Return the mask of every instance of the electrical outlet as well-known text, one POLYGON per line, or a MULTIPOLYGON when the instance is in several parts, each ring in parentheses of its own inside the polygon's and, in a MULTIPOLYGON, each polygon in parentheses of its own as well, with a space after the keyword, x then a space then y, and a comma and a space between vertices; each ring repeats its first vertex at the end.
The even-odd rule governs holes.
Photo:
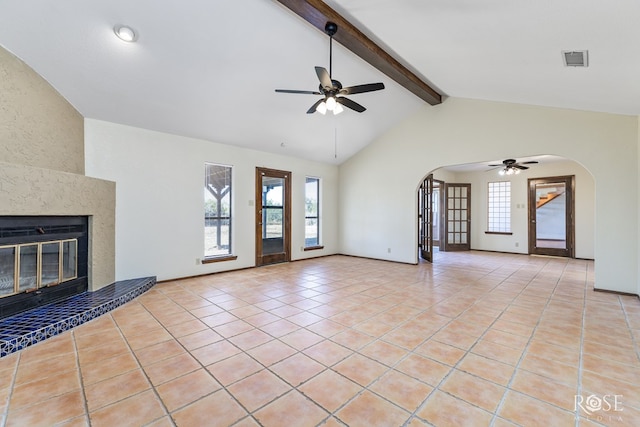
POLYGON ((387 252, 390 253, 391 253, 391 248, 387 248, 387 252))
POLYGON ((195 265, 200 265, 201 263, 201 262, 200 258, 196 258, 195 263, 197 264, 195 265))
POLYGON ((519 247, 519 242, 516 242, 515 245, 515 247, 519 247))

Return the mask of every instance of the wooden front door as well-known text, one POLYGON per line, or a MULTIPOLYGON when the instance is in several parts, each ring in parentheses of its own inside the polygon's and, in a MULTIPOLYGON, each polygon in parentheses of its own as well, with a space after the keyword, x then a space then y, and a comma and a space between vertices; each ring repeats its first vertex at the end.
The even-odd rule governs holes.
POLYGON ((256 209, 255 213, 256 223, 256 266, 290 261, 290 251, 291 244, 290 231, 291 203, 290 182, 291 172, 261 168, 256 168, 256 209))
POLYGON ((560 177, 528 179, 529 191, 528 201, 529 207, 529 254, 569 257, 574 257, 574 176, 562 176, 560 177))

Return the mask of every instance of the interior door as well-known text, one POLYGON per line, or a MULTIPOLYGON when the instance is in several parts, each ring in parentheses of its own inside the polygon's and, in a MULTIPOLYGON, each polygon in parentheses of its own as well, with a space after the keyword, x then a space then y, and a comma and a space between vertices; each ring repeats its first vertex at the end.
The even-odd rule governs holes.
POLYGON ((528 179, 529 191, 528 203, 529 207, 529 254, 574 257, 574 176, 556 177, 528 179))
POLYGON ((420 186, 419 195, 419 241, 420 257, 429 262, 433 262, 433 181, 433 174, 429 174, 420 186))
POLYGON ((433 186, 432 196, 433 232, 433 246, 443 251, 444 239, 444 204, 444 182, 439 180, 433 179, 433 186))
POLYGON ((290 172, 261 168, 256 168, 256 266, 290 261, 290 208, 291 197, 290 192, 290 172))
POLYGON ((457 251, 470 250, 471 199, 471 184, 445 183, 445 230, 444 235, 445 239, 444 250, 449 251, 457 251))

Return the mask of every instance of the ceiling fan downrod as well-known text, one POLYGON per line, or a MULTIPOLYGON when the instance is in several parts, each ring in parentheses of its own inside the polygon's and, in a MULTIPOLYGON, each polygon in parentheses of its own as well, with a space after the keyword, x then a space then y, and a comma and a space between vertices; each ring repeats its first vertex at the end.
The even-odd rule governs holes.
POLYGON ((325 26, 325 32, 329 35, 330 39, 330 51, 329 72, 329 76, 331 79, 332 73, 332 43, 333 37, 337 31, 339 27, 335 23, 328 21, 325 26))

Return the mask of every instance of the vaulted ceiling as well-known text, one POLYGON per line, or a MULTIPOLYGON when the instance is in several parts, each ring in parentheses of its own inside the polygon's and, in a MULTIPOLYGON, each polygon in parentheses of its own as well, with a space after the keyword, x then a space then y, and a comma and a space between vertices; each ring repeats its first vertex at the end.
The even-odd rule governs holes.
MULTIPOLYGON (((85 117, 331 163, 341 163, 409 115, 432 106, 347 49, 334 42, 333 76, 347 86, 372 82, 384 82, 384 91, 353 95, 352 99, 368 108, 361 114, 348 110, 337 116, 305 113, 318 97, 311 95, 277 94, 275 88, 318 90, 314 66, 329 67, 329 37, 276 0, 211 1, 207 0, 55 0, 3 0, 0 4, 0 45, 25 61, 67 98, 85 117), (125 43, 114 36, 113 27, 117 24, 130 25, 140 34, 136 43, 125 43)), ((329 0, 325 2, 414 74, 446 97, 451 96, 633 115, 640 115, 640 27, 635 23, 640 15, 640 3, 634 0, 538 2, 519 0, 329 0), (564 67, 562 50, 589 50, 588 68, 564 67)))

